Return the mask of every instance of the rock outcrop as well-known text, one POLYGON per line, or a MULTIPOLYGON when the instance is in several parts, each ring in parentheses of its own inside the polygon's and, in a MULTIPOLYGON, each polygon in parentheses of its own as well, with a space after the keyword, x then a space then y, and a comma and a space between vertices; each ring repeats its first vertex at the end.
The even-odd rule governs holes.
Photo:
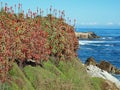
POLYGON ((87 65, 92 65, 96 66, 97 64, 97 62, 93 59, 95 58, 91 57, 87 59, 85 63, 87 65))
POLYGON ((75 32, 75 33, 77 37, 77 38, 82 39, 90 39, 99 38, 99 36, 98 36, 93 32, 75 32))
POLYGON ((120 74, 120 71, 117 67, 115 70, 115 74, 120 74))
POLYGON ((116 74, 120 74, 120 69, 119 69, 113 65, 109 62, 103 60, 102 59, 100 63, 97 63, 93 57, 91 57, 87 59, 85 63, 87 66, 90 65, 96 66, 103 70, 104 70, 110 73, 116 74))
POLYGON ((115 71, 116 67, 115 67, 110 63, 105 61, 101 61, 99 65, 97 66, 100 68, 103 70, 104 70, 110 73, 115 73, 115 71))
POLYGON ((88 74, 92 77, 97 77, 102 78, 106 80, 106 84, 105 82, 103 88, 105 88, 101 90, 120 90, 120 81, 116 78, 110 74, 106 71, 103 70, 96 66, 90 65, 86 67, 87 69, 88 74), (114 86, 114 84, 115 84, 115 85, 114 86), (115 87, 116 86, 118 87, 115 87))

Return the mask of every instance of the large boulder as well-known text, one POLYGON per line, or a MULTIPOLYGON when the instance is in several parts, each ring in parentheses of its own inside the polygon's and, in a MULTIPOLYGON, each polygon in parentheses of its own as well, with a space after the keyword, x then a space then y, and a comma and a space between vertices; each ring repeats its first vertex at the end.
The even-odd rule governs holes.
POLYGON ((115 70, 115 74, 120 74, 120 71, 117 67, 115 70))
POLYGON ((89 57, 86 61, 85 64, 87 65, 91 65, 96 66, 97 64, 94 58, 93 57, 89 57))
POLYGON ((103 70, 104 70, 110 73, 115 73, 115 69, 116 69, 112 64, 103 60, 103 62, 102 60, 98 66, 100 68, 103 70))

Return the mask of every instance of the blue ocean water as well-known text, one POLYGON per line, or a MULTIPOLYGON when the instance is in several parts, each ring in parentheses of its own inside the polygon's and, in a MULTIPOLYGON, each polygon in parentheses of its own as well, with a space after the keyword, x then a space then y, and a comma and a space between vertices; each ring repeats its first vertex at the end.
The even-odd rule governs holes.
MULTIPOLYGON (((84 63, 88 57, 92 57, 90 56, 94 57, 97 62, 101 62, 99 61, 103 60, 107 61, 111 63, 115 66, 120 69, 120 29, 82 29, 78 28, 77 27, 76 32, 95 32, 99 37, 100 35, 100 38, 91 40, 79 40, 80 47, 79 48, 77 52, 78 54, 78 56, 82 61, 84 63)), ((120 75, 115 75, 119 80, 120 80, 120 75)))

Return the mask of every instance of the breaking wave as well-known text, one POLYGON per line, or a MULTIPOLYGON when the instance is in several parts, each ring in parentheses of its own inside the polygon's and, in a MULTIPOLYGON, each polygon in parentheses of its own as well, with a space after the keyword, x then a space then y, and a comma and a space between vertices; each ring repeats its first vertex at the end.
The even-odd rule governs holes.
POLYGON ((79 43, 81 45, 87 45, 100 46, 113 46, 113 44, 118 43, 120 43, 120 41, 90 41, 84 40, 80 40, 79 43))

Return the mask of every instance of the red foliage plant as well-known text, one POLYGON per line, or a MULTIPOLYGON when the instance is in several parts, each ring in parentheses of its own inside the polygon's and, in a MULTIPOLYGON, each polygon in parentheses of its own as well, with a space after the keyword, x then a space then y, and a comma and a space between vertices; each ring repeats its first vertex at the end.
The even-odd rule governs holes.
MULTIPOLYGON (((40 8, 40 16, 36 16, 36 14, 38 15, 39 10, 37 7, 37 14, 36 12, 34 13, 29 9, 25 17, 22 11, 20 13, 22 6, 20 3, 18 6, 18 10, 19 14, 17 16, 14 12, 13 8, 11 7, 8 13, 7 9, 8 10, 7 4, 5 4, 5 10, 2 10, 1 8, 0 17, 0 79, 3 83, 6 79, 6 77, 10 68, 11 68, 12 64, 15 60, 19 61, 20 65, 27 61, 34 61, 35 64, 40 64, 44 61, 47 61, 51 55, 59 59, 60 60, 70 59, 76 55, 76 51, 78 47, 78 41, 75 35, 73 27, 67 24, 60 18, 55 17, 51 15, 52 13, 52 5, 50 8, 50 20, 48 15, 48 17, 41 17, 43 10, 42 12, 40 8), (34 18, 32 17, 33 15, 34 17, 34 18)), ((61 13, 61 17, 65 17, 65 13, 63 10, 61 13)), ((57 10, 54 11, 55 15, 57 15, 57 10)), ((16 4, 14 7, 16 13, 16 4)))

